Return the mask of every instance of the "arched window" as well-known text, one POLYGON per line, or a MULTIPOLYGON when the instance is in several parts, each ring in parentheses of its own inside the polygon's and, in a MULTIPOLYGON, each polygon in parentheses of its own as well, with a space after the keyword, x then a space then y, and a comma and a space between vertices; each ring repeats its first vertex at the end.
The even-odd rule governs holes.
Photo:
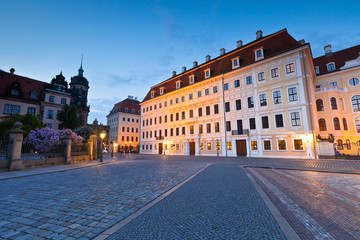
POLYGON ((343 98, 339 98, 339 102, 340 110, 345 110, 344 102, 343 98))
POLYGON ((339 139, 335 142, 337 142, 337 149, 339 150, 343 150, 344 149, 343 142, 341 139, 339 139))
POLYGON ((331 109, 333 110, 337 110, 337 102, 335 97, 331 97, 333 98, 330 98, 331 109))
POLYGON ((354 95, 356 96, 352 97, 352 101, 353 111, 355 112, 360 111, 360 95, 354 95))
POLYGON ((349 139, 348 139, 345 141, 345 145, 347 150, 351 150, 351 144, 349 139))
POLYGON ((360 117, 357 117, 355 120, 355 122, 357 133, 360 133, 360 117))
POLYGON ((359 83, 359 79, 357 78, 352 78, 349 80, 349 84, 352 86, 357 86, 359 83))
POLYGON ((340 122, 338 117, 334 117, 336 118, 333 118, 334 129, 337 130, 341 130, 340 126, 340 122))
POLYGON ((347 131, 348 129, 347 121, 346 118, 343 118, 343 130, 347 131))
MULTIPOLYGON (((326 131, 327 130, 326 126, 326 122, 325 119, 322 118, 318 120, 319 126, 320 131, 326 131)), ((360 120, 359 118, 359 122, 360 124, 360 120)))
POLYGON ((323 99, 322 101, 322 99, 318 99, 317 101, 316 99, 316 103, 317 111, 324 111, 323 99))

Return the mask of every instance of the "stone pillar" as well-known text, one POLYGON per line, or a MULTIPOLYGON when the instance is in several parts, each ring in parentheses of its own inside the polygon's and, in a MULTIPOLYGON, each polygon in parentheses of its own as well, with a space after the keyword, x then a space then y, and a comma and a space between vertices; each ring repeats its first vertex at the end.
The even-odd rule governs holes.
POLYGON ((199 151, 200 147, 199 142, 198 140, 195 140, 195 156, 199 156, 200 154, 200 149, 199 151))
POLYGON ((64 147, 64 152, 65 164, 70 164, 72 163, 71 158, 71 147, 72 137, 68 136, 66 136, 62 138, 63 143, 64 147))
POLYGON ((14 129, 13 129, 9 131, 10 137, 10 145, 8 155, 9 161, 9 165, 8 169, 9 171, 22 170, 23 168, 21 157, 21 151, 23 139, 23 134, 26 132, 20 128, 23 126, 21 122, 16 122, 14 125, 14 129))
POLYGON ((91 138, 90 138, 87 140, 88 144, 88 149, 89 159, 90 161, 93 160, 94 145, 92 144, 94 144, 94 140, 91 138))
POLYGON ((90 138, 93 142, 92 147, 92 160, 97 160, 97 135, 93 134, 95 135, 91 135, 90 138))

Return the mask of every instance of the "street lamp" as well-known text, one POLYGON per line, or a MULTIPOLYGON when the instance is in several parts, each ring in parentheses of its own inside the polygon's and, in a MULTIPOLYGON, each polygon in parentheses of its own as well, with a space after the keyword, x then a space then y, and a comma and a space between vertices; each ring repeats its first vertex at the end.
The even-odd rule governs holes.
POLYGON ((219 138, 218 140, 217 138, 216 143, 217 157, 219 157, 219 147, 220 149, 219 138))
POLYGON ((112 147, 111 156, 112 159, 114 155, 114 143, 112 140, 110 143, 112 147))
POLYGON ((104 132, 103 131, 100 135, 101 141, 102 139, 101 144, 101 151, 100 162, 103 162, 103 140, 105 137, 106 133, 104 132))
POLYGON ((131 154, 131 144, 132 142, 130 140, 129 151, 131 154))

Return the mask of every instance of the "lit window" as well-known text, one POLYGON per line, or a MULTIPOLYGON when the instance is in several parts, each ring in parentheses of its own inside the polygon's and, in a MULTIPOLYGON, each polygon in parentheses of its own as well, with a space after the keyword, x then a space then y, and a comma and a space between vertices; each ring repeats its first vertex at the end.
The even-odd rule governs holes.
POLYGON ((271 150, 271 141, 269 140, 265 140, 263 141, 264 149, 264 150, 269 151, 271 150))
POLYGON ((211 124, 209 122, 207 125, 207 133, 211 133, 211 124))
POLYGON ((318 120, 319 128, 320 131, 326 131, 327 129, 326 124, 326 120, 322 118, 318 120))
POLYGON ((347 150, 351 150, 351 143, 349 139, 348 138, 345 142, 345 146, 347 150))
POLYGON ((280 151, 286 150, 286 141, 284 140, 278 140, 278 150, 282 150, 280 151))
POLYGON ((357 86, 359 83, 359 79, 357 78, 351 78, 349 81, 349 85, 352 86, 357 86))
POLYGON ((204 144, 202 143, 199 144, 199 149, 202 150, 204 150, 204 144))
POLYGON ((207 142, 207 150, 211 150, 212 149, 211 142, 207 142))
POLYGON ((302 139, 294 139, 294 149, 297 150, 304 150, 303 146, 303 142, 302 139))
POLYGON ((287 64, 286 67, 286 73, 288 74, 296 72, 295 71, 294 67, 294 63, 289 63, 291 64, 287 64))
POLYGON ((227 142, 227 150, 232 150, 232 142, 227 142))
POLYGON ((343 141, 340 139, 339 138, 336 142, 337 146, 337 149, 340 150, 344 150, 344 148, 343 141))
POLYGON ((219 126, 219 122, 215 122, 215 132, 219 132, 220 131, 219 126))
POLYGON ((251 141, 251 150, 257 150, 257 141, 251 141))
POLYGON ((216 141, 216 146, 215 150, 220 150, 220 144, 222 144, 218 141, 216 141))

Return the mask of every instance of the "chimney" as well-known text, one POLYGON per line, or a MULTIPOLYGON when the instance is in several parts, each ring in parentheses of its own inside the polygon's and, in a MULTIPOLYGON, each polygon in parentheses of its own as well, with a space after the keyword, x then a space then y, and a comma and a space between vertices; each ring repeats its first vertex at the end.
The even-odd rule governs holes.
POLYGON ((184 65, 182 68, 182 72, 186 72, 186 67, 184 65))
POLYGON ((131 99, 132 101, 133 97, 132 95, 128 95, 128 99, 131 99))
POLYGON ((212 56, 208 55, 206 57, 206 62, 210 61, 211 57, 212 56))
POLYGON ((325 52, 325 56, 331 56, 332 54, 331 45, 326 45, 324 48, 325 52))
POLYGON ((134 99, 137 100, 139 98, 135 97, 134 99))
POLYGON ((305 44, 305 40, 303 39, 299 40, 298 43, 302 45, 305 44))
POLYGON ((221 48, 220 51, 220 56, 225 54, 225 48, 221 48))
POLYGON ((243 47, 242 46, 243 43, 242 40, 238 40, 237 43, 237 48, 243 47))
POLYGON ((193 62, 193 67, 197 67, 198 66, 198 62, 196 61, 193 62))
POLYGON ((16 69, 12 68, 10 70, 11 75, 14 75, 15 70, 16 69))
POLYGON ((262 34, 263 34, 262 30, 258 30, 256 33, 256 39, 259 39, 263 37, 262 34))
POLYGON ((172 71, 172 77, 176 76, 176 71, 172 71))

